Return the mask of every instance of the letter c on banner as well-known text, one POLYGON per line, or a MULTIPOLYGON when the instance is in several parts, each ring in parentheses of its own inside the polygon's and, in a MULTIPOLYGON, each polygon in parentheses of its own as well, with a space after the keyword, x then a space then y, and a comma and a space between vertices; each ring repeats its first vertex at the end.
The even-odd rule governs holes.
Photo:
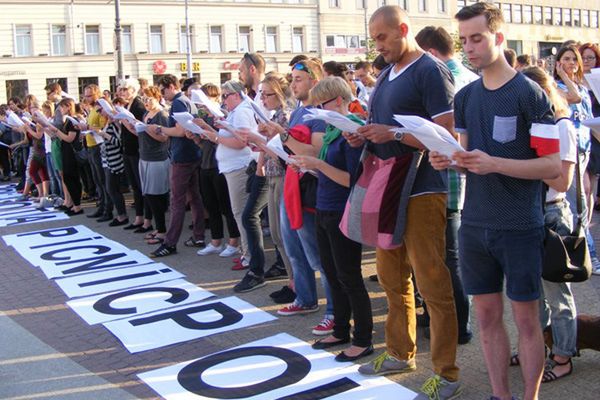
POLYGON ((94 310, 101 313, 111 315, 118 315, 137 314, 137 307, 121 308, 115 308, 111 306, 112 302, 118 299, 141 293, 164 292, 171 294, 170 298, 169 298, 164 301, 174 304, 180 303, 189 297, 189 292, 181 288, 161 287, 152 287, 148 288, 140 288, 117 293, 104 297, 97 301, 93 306, 94 310))
POLYGON ((112 249, 106 246, 100 245, 91 245, 87 246, 77 246, 69 248, 63 249, 59 249, 48 252, 41 255, 40 257, 44 260, 50 261, 67 260, 72 259, 69 256, 65 257, 55 257, 55 255, 59 253, 81 249, 87 249, 85 248, 93 249, 97 249, 91 254, 103 254, 108 252, 112 249))
POLYGON ((148 317, 131 320, 128 322, 133 326, 138 326, 171 319, 183 327, 193 330, 204 330, 215 329, 235 324, 243 319, 243 315, 225 304, 220 302, 200 305, 148 317), (214 310, 223 316, 220 320, 208 322, 200 322, 189 317, 189 315, 209 310, 214 310))
POLYGON ((245 347, 226 351, 209 356, 191 363, 180 370, 177 377, 179 384, 188 391, 206 397, 224 399, 236 399, 247 398, 297 383, 309 374, 311 367, 310 361, 299 353, 283 348, 267 346, 258 346, 254 347, 245 347), (210 385, 203 380, 202 374, 210 368, 228 361, 251 356, 266 356, 278 358, 286 363, 287 367, 285 371, 276 377, 252 385, 241 387, 231 387, 223 388, 210 385))

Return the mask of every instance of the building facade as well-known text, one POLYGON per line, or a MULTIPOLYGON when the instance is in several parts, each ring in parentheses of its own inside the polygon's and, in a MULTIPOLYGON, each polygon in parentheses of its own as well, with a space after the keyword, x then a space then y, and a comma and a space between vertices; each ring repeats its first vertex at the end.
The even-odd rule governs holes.
MULTIPOLYGON (((237 77, 238 64, 244 52, 259 52, 265 57, 268 70, 287 70, 290 59, 298 53, 321 57, 325 61, 333 60, 352 63, 364 57, 367 50, 367 22, 374 11, 383 4, 396 4, 408 10, 415 32, 427 25, 443 26, 451 32, 458 32, 453 16, 459 9, 474 0, 189 0, 190 37, 193 62, 189 67, 186 62, 186 44, 185 9, 183 0, 121 0, 120 14, 125 76, 145 77, 151 82, 163 74, 187 75, 187 67, 204 82, 218 83, 237 77)), ((0 103, 6 102, 9 97, 31 93, 41 96, 46 84, 59 81, 66 91, 75 96, 89 83, 98 83, 102 89, 114 89, 116 70, 114 40, 115 0, 4 0, 0 6, 0 33, 4 39, 0 44, 0 103)), ((505 32, 509 46, 519 53, 548 57, 567 39, 597 42, 600 5, 599 0, 580 0, 572 4, 559 0, 514 0, 494 2, 503 10, 508 24, 505 32)))

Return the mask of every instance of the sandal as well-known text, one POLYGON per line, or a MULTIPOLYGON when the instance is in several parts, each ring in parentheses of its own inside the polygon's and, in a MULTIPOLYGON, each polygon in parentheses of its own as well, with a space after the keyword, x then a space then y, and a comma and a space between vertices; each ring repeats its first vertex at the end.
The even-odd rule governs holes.
POLYGON ((552 382, 570 375, 573 371, 573 366, 571 357, 568 361, 561 363, 553 359, 551 354, 551 359, 547 365, 547 369, 544 372, 542 378, 542 383, 552 382), (553 372, 554 366, 564 366, 569 364, 569 370, 562 375, 558 376, 553 372))
POLYGON ((158 237, 154 236, 156 237, 150 238, 152 239, 147 239, 146 242, 149 245, 154 245, 161 244, 164 242, 164 238, 158 237))

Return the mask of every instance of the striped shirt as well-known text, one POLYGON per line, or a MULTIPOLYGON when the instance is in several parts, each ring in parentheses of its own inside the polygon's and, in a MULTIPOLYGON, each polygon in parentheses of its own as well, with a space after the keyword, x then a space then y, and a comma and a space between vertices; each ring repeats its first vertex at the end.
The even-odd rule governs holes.
POLYGON ((124 167, 121 138, 121 125, 112 121, 105 128, 105 132, 111 135, 110 139, 104 141, 101 148, 101 156, 103 168, 108 168, 112 174, 118 174, 124 172, 124 167))

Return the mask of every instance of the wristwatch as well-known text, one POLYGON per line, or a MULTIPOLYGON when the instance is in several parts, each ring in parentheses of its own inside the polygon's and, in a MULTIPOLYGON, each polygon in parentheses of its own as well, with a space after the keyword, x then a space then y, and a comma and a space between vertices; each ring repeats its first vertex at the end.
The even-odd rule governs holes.
POLYGON ((394 133, 394 140, 401 142, 402 142, 404 135, 405 137, 405 133, 406 132, 396 131, 394 133))
POLYGON ((286 130, 280 134, 281 142, 283 143, 287 142, 290 136, 288 131, 286 130))

